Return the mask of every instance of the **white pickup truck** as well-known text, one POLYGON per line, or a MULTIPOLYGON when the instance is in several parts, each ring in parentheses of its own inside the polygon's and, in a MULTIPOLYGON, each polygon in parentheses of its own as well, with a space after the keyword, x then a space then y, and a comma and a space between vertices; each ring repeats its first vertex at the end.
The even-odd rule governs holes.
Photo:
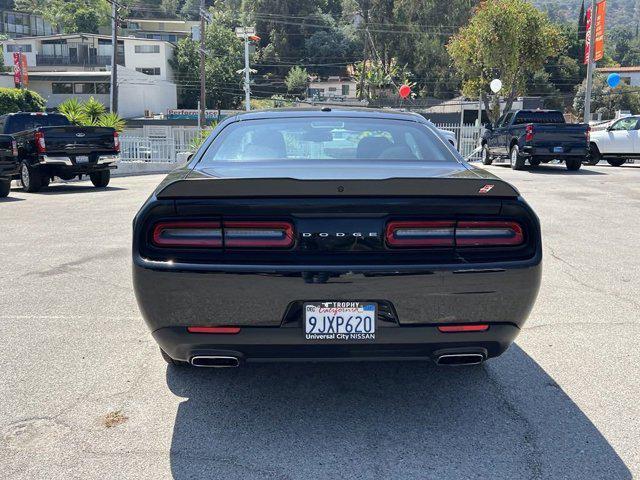
POLYGON ((640 158, 640 115, 636 115, 622 118, 616 121, 604 130, 592 131, 590 135, 590 158, 588 162, 591 165, 595 165, 601 160, 606 160, 611 166, 620 166, 625 163, 628 159, 636 159, 640 158))

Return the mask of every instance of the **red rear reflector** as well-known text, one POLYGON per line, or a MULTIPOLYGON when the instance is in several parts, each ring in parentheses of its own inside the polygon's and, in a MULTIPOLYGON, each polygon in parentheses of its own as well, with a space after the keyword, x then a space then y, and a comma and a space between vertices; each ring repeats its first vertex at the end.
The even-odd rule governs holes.
POLYGON ((224 221, 224 241, 225 247, 236 248, 260 248, 264 247, 275 248, 287 248, 292 246, 294 242, 293 229, 292 225, 287 222, 257 221, 224 221))
POLYGON ((455 222, 451 221, 395 221, 387 224, 386 231, 386 240, 388 245, 392 247, 450 247, 454 246, 454 232, 455 222))
POLYGON ((205 247, 222 248, 222 231, 220 222, 200 221, 177 221, 175 222, 159 222, 154 227, 152 236, 153 244, 162 247, 205 247))
POLYGON ((455 326, 451 325, 443 326, 438 326, 438 331, 445 333, 470 332, 474 332, 485 331, 489 329, 489 324, 475 324, 473 325, 459 325, 455 326))
POLYGON ((456 246, 513 246, 522 244, 524 240, 523 228, 517 222, 497 221, 462 221, 457 224, 455 236, 456 246))
POLYGON ((191 327, 187 327, 188 333, 198 333, 221 334, 236 334, 240 332, 240 327, 228 327, 230 326, 222 327, 200 327, 195 326, 191 327))

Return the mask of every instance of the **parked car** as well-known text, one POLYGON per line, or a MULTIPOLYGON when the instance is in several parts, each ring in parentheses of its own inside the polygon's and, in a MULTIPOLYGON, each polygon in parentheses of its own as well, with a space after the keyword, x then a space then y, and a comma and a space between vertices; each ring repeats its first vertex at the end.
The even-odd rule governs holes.
POLYGON ((483 164, 490 165, 495 161, 508 160, 513 170, 521 170, 527 161, 532 166, 537 166, 555 159, 564 161, 568 170, 578 170, 589 154, 589 126, 585 124, 568 124, 559 110, 516 110, 502 115, 495 125, 488 124, 481 140, 482 151, 481 155, 483 164))
POLYGON ((120 144, 118 134, 112 127, 73 126, 64 115, 38 112, 20 112, 0 116, 0 133, 11 136, 16 142, 18 167, 11 176, 20 180, 25 190, 29 192, 35 192, 49 185, 50 180, 55 176, 67 180, 88 175, 95 187, 106 187, 110 180, 110 170, 116 168, 120 144))
POLYGON ((14 138, 9 135, 0 135, 0 198, 8 196, 10 191, 12 176, 18 169, 17 150, 17 146, 14 138))
POLYGON ((438 129, 439 133, 452 145, 454 149, 457 149, 457 141, 455 133, 448 130, 440 129, 438 129))
POLYGON ((627 159, 636 158, 640 158, 640 116, 629 116, 616 121, 604 130, 600 130, 591 132, 590 155, 589 164, 594 165, 603 159, 613 166, 620 166, 625 163, 627 159))
POLYGON ((441 365, 478 364, 505 351, 519 332, 536 299, 541 277, 542 245, 538 218, 515 188, 491 174, 466 163, 431 124, 419 115, 399 112, 326 108, 309 110, 256 111, 232 117, 220 123, 188 163, 168 175, 135 216, 133 236, 133 283, 140 310, 167 363, 203 367, 232 367, 251 361, 295 360, 430 359, 441 365))

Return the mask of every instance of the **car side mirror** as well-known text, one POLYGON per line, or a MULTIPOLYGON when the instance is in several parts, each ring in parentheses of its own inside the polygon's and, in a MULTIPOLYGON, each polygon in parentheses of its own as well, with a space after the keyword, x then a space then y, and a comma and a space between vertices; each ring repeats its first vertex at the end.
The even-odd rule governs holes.
POLYGON ((191 161, 194 155, 194 153, 190 153, 187 158, 187 162, 191 161))

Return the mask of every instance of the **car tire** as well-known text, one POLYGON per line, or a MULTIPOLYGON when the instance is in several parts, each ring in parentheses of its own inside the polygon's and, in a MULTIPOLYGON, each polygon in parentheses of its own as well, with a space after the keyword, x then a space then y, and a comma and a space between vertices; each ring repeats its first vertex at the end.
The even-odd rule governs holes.
POLYGON ((44 175, 42 176, 41 177, 41 186, 44 187, 48 187, 50 183, 51 179, 49 176, 45 175, 44 175))
POLYGON ((513 145, 511 148, 509 159, 510 157, 510 165, 513 170, 522 170, 524 166, 525 162, 524 158, 520 154, 518 145, 513 145))
POLYGON ((618 167, 622 166, 626 161, 626 159, 616 158, 614 159, 607 159, 607 161, 611 166, 618 167))
POLYGON ((491 165, 493 161, 492 157, 491 157, 489 149, 487 144, 482 145, 481 157, 482 163, 485 165, 491 165))
POLYGON ((23 187, 26 192, 32 193, 36 192, 40 190, 42 186, 42 176, 39 170, 31 166, 25 161, 22 161, 20 169, 20 180, 23 187))
POLYGON ((565 162, 567 170, 572 171, 576 171, 580 169, 582 164, 583 163, 581 158, 576 158, 578 159, 569 159, 565 160, 565 162))
POLYGON ((11 181, 9 178, 8 180, 2 179, 4 180, 0 180, 0 198, 3 198, 8 196, 10 192, 11 186, 11 181))
POLYGON ((590 151, 589 155, 585 158, 585 163, 586 163, 591 166, 595 166, 596 165, 602 160, 602 156, 598 148, 595 144, 591 144, 590 147, 590 151))
POLYGON ((533 157, 529 159, 529 164, 534 167, 536 167, 540 165, 541 163, 541 159, 534 157, 533 157))
POLYGON ((99 171, 90 173, 90 179, 94 186, 98 188, 104 188, 109 184, 110 180, 110 170, 103 170, 99 171))
POLYGON ((176 360, 169 356, 165 351, 160 348, 161 355, 167 364, 176 366, 181 367, 189 366, 190 364, 187 362, 176 360))

